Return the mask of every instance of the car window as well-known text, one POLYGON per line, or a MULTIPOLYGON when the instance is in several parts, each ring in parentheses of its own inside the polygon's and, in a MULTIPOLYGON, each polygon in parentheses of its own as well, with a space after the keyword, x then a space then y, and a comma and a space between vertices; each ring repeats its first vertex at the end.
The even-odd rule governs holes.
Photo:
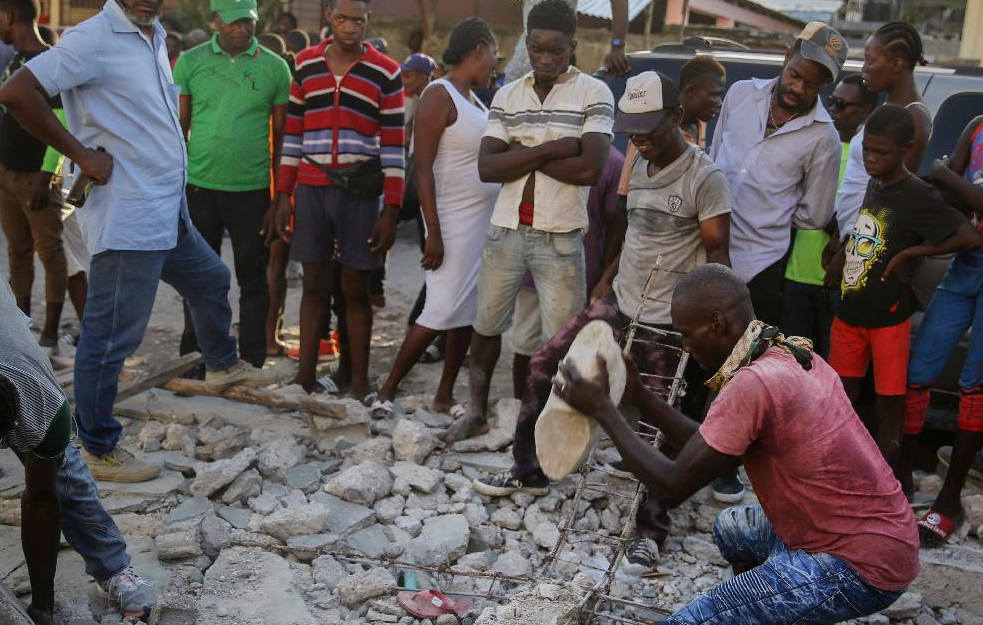
POLYGON ((934 116, 933 129, 920 169, 920 174, 927 175, 933 161, 952 152, 963 130, 970 121, 983 112, 983 92, 976 91, 959 93, 948 96, 939 107, 934 116))

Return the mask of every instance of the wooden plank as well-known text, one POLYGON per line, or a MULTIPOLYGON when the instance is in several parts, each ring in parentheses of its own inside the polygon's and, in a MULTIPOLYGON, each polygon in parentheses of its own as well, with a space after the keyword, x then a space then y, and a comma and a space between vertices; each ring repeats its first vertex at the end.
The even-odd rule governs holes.
MULTIPOLYGON (((203 363, 203 356, 197 351, 180 357, 168 363, 165 367, 146 376, 138 378, 131 382, 120 385, 117 393, 116 402, 118 403, 143 392, 161 385, 168 381, 181 375, 203 363)), ((74 387, 65 389, 66 397, 70 400, 74 400, 74 387)))
POLYGON ((220 397, 234 401, 265 406, 274 410, 286 412, 299 412, 338 419, 344 419, 347 414, 346 406, 336 399, 325 399, 316 396, 284 395, 266 389, 241 386, 234 386, 220 393, 209 391, 202 380, 173 379, 161 385, 165 389, 184 394, 220 397))

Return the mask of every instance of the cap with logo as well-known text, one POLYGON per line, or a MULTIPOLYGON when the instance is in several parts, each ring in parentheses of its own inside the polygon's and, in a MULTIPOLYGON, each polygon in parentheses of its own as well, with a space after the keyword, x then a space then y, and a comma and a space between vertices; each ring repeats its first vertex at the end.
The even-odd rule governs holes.
POLYGON ((256 0, 211 0, 210 5, 211 11, 218 14, 219 18, 226 24, 231 24, 236 21, 247 18, 254 20, 258 20, 257 4, 256 0))
POLYGON ((411 53, 406 59, 401 66, 401 71, 415 71, 431 75, 434 71, 436 67, 434 60, 428 55, 421 53, 411 53))
POLYGON ((631 134, 647 134, 656 128, 663 119, 667 111, 680 107, 679 91, 675 82, 659 72, 653 71, 646 71, 628 79, 625 91, 618 103, 618 109, 614 125, 614 132, 623 132, 631 134))
POLYGON ((842 35, 825 23, 814 21, 807 24, 797 39, 800 43, 800 52, 801 56, 824 66, 830 73, 833 79, 837 77, 848 55, 849 47, 842 35))

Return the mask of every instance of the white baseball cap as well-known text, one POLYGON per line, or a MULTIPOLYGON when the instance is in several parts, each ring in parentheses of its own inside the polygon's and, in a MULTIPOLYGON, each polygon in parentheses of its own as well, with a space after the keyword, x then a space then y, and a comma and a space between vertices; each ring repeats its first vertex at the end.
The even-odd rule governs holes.
POLYGON ((655 71, 646 71, 628 79, 625 91, 618 103, 618 109, 614 125, 614 132, 623 132, 631 134, 647 134, 657 127, 664 117, 666 111, 680 107, 679 91, 676 83, 663 74, 655 71))

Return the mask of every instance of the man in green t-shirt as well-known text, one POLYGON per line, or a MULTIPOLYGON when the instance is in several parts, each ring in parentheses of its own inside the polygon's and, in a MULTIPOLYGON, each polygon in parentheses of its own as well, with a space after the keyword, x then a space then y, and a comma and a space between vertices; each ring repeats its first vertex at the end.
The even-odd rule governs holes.
MULTIPOLYGON (((215 36, 180 56, 174 70, 174 82, 181 88, 180 119, 188 144, 188 203, 192 221, 208 243, 219 254, 225 230, 230 233, 240 297, 239 347, 241 358, 260 368, 265 360, 265 322, 269 306, 266 270, 268 252, 260 233, 270 204, 271 166, 278 163, 282 147, 291 78, 289 67, 282 58, 258 44, 254 34, 257 15, 256 0, 211 0, 215 36)), ((181 354, 199 350, 187 308, 181 354)))
MULTIPOLYGON (((837 232, 835 219, 823 230, 796 230, 791 253, 786 269, 783 295, 781 328, 786 335, 804 336, 812 340, 816 350, 824 359, 829 355, 829 334, 839 296, 839 284, 827 284, 822 255, 831 233, 837 232)), ((842 142, 842 154, 839 174, 841 183, 849 153, 850 141, 860 128, 877 103, 877 95, 866 88, 860 74, 849 74, 840 81, 827 101, 827 107, 842 142)))

